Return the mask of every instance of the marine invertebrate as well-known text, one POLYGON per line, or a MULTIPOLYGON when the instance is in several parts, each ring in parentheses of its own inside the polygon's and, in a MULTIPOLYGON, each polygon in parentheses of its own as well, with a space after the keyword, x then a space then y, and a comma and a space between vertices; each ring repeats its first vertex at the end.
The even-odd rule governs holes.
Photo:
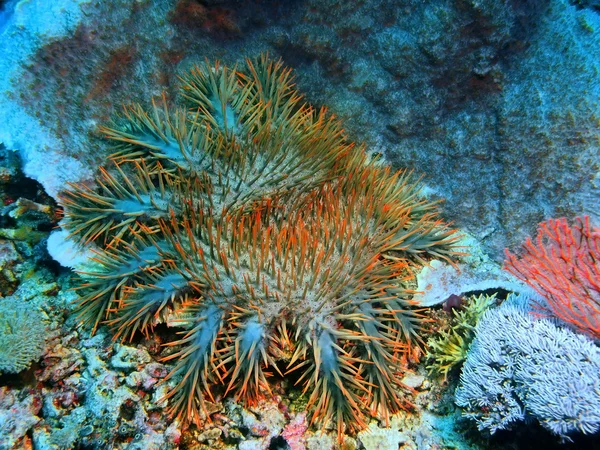
POLYGON ((455 397, 456 404, 463 408, 465 416, 475 420, 479 429, 491 432, 510 428, 514 423, 530 418, 535 418, 548 430, 563 437, 578 432, 592 434, 600 430, 600 396, 598 376, 600 369, 600 349, 587 337, 557 326, 550 320, 532 317, 529 296, 512 294, 501 306, 485 312, 476 329, 476 335, 465 362, 455 397))
POLYGON ((20 299, 13 297, 5 297, 0 299, 0 372, 7 373, 17 373, 29 367, 31 363, 41 357, 44 347, 46 336, 46 321, 43 314, 39 309, 26 307, 20 299))
POLYGON ((426 356, 429 364, 427 368, 431 373, 443 375, 445 380, 451 370, 464 362, 470 345, 475 335, 475 328, 483 313, 496 302, 496 294, 490 296, 482 294, 478 296, 472 296, 466 301, 463 309, 451 308, 452 317, 447 328, 442 330, 427 341, 427 352, 426 356))
POLYGON ((83 243, 99 241, 104 245, 110 245, 109 239, 119 239, 131 233, 135 233, 137 229, 146 223, 156 226, 159 218, 168 218, 169 212, 177 209, 177 192, 167 173, 160 171, 152 180, 147 170, 137 163, 127 176, 117 163, 112 173, 100 167, 101 177, 96 179, 96 183, 101 186, 103 192, 97 192, 85 185, 74 184, 60 195, 60 201, 66 209, 68 217, 68 228, 73 236, 83 243))
POLYGON ((172 415, 191 422, 201 422, 206 398, 211 398, 218 387, 251 404, 269 392, 270 370, 284 375, 295 371, 312 408, 311 423, 335 421, 338 432, 364 427, 367 414, 383 417, 411 405, 400 379, 401 359, 412 346, 424 344, 419 333, 425 317, 413 304, 411 286, 412 268, 433 257, 453 261, 458 235, 437 217, 436 204, 419 197, 419 183, 409 172, 394 172, 367 158, 364 150, 346 141, 339 122, 324 110, 318 111, 300 101, 289 70, 263 56, 239 69, 207 64, 196 68, 183 78, 183 95, 190 109, 175 110, 164 102, 147 113, 139 106, 126 107, 123 119, 102 130, 117 146, 112 158, 118 174, 102 171, 100 193, 74 184, 65 195, 66 226, 80 242, 94 242, 105 247, 94 258, 100 269, 95 273, 82 274, 87 280, 80 285, 79 320, 95 328, 102 322, 112 328, 116 339, 126 339, 139 332, 149 334, 158 322, 178 328, 180 336, 168 344, 175 349, 163 359, 176 364, 166 380, 174 380, 175 386, 166 396, 172 415))
POLYGON ((573 225, 569 225, 566 219, 551 219, 539 225, 537 237, 535 243, 528 237, 518 256, 506 250, 505 269, 534 288, 546 301, 538 305, 538 311, 558 317, 579 331, 596 338, 600 338, 600 230, 590 225, 589 216, 576 218, 573 225))

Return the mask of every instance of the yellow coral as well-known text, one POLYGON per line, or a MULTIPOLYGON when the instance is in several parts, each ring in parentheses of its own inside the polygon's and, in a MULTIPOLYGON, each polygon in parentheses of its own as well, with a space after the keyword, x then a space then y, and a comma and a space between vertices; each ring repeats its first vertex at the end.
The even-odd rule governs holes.
POLYGON ((434 336, 428 340, 428 350, 426 355, 428 363, 427 368, 431 374, 443 375, 445 380, 450 371, 466 360, 468 349, 474 337, 475 328, 480 318, 485 311, 496 302, 496 293, 490 296, 482 294, 478 296, 472 296, 467 299, 464 309, 453 309, 449 325, 449 328, 441 330, 438 335, 434 336))

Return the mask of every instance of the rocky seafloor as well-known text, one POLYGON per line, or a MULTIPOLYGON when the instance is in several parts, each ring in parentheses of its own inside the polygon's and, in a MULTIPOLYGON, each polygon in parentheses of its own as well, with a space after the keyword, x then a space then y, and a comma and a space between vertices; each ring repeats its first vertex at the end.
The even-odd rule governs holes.
MULTIPOLYGON (((182 72, 205 59, 231 64, 268 52, 294 70, 298 88, 314 106, 324 106, 341 119, 350 138, 367 144, 368 152, 381 154, 392 166, 423 174, 429 198, 444 200, 441 214, 463 232, 469 255, 459 259, 459 270, 437 261, 418 275, 417 300, 432 311, 432 337, 452 315, 440 307, 450 296, 526 290, 521 282, 501 268, 504 247, 514 249, 547 218, 586 216, 600 224, 600 56, 600 6, 597 2, 568 0, 328 1, 145 0, 98 2, 80 0, 42 1, 0 1, 0 264, 0 411, 0 449, 67 449, 71 448, 152 449, 361 449, 592 448, 599 443, 597 434, 572 432, 559 437, 541 425, 535 412, 504 430, 481 432, 453 401, 460 374, 456 368, 446 378, 427 372, 425 358, 409 363, 403 382, 415 391, 416 411, 397 414, 388 424, 374 419, 366 430, 338 438, 335 427, 311 424, 305 398, 289 377, 275 380, 272 397, 248 408, 229 397, 213 399, 203 427, 188 426, 168 417, 164 397, 170 364, 160 362, 166 330, 125 343, 114 343, 110 331, 103 327, 94 335, 80 326, 73 311, 77 285, 70 267, 79 267, 88 255, 70 246, 60 228, 61 211, 57 195, 71 182, 90 181, 111 150, 99 137, 98 126, 108 122, 128 101, 146 102, 164 92, 172 99, 182 72)), ((592 432, 600 421, 600 411, 587 411, 592 432)))

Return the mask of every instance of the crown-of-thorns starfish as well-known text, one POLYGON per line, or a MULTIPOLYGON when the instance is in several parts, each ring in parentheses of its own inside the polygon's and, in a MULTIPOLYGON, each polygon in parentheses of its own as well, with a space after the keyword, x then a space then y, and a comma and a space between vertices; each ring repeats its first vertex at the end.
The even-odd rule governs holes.
POLYGON ((95 273, 81 273, 79 321, 95 330, 101 323, 110 326, 116 339, 129 339, 137 333, 151 334, 159 322, 178 329, 180 335, 167 344, 174 349, 163 359, 175 363, 166 381, 172 386, 166 396, 171 414, 184 421, 199 423, 205 415, 205 403, 219 388, 250 404, 270 392, 270 378, 294 372, 312 410, 312 422, 336 422, 338 432, 365 427, 368 415, 387 419, 389 414, 410 407, 409 389, 401 383, 403 359, 413 346, 424 343, 419 335, 426 316, 413 305, 411 285, 412 269, 435 257, 451 262, 457 254, 457 234, 437 217, 437 205, 419 196, 420 183, 407 172, 394 172, 367 157, 364 151, 346 140, 339 122, 324 110, 317 112, 304 102, 292 84, 291 71, 263 56, 239 69, 205 63, 182 78, 182 94, 188 110, 170 108, 164 100, 147 111, 136 105, 124 108, 124 116, 102 132, 117 145, 110 168, 101 170, 97 190, 74 184, 62 195, 67 228, 78 242, 98 244, 94 260, 100 268, 95 273))

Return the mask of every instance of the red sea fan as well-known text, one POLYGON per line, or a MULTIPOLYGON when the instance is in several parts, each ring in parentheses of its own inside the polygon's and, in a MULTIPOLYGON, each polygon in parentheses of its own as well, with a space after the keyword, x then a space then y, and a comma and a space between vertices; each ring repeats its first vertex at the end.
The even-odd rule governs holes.
POLYGON ((579 331, 596 338, 600 338, 600 229, 590 226, 589 217, 576 218, 573 225, 569 226, 566 219, 551 219, 539 225, 537 238, 534 243, 529 237, 522 248, 522 253, 519 257, 506 250, 505 269, 531 286, 546 299, 546 305, 540 305, 543 312, 553 315, 572 325, 579 331))

